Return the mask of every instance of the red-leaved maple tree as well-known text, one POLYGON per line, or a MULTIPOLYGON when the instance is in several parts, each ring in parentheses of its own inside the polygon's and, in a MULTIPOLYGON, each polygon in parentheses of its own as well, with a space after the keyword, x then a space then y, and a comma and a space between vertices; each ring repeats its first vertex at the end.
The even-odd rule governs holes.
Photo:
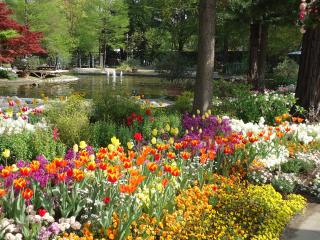
POLYGON ((9 16, 12 15, 13 11, 9 9, 5 3, 0 2, 0 31, 14 30, 18 35, 8 39, 0 39, 0 62, 9 63, 13 61, 15 57, 24 56, 32 54, 42 54, 46 51, 41 47, 40 42, 42 37, 42 33, 29 31, 27 27, 18 23, 9 16))

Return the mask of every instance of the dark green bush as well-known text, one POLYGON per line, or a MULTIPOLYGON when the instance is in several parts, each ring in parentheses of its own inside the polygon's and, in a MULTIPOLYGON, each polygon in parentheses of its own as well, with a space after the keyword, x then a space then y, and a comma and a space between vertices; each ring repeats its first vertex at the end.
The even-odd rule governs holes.
POLYGON ((157 59, 156 64, 156 70, 169 80, 181 79, 185 79, 190 77, 191 75, 191 71, 189 71, 193 64, 188 58, 177 52, 174 52, 163 55, 157 59))
POLYGON ((293 60, 289 58, 286 58, 281 62, 273 69, 273 73, 270 80, 266 81, 267 87, 271 89, 276 89, 280 86, 286 86, 292 84, 296 84, 298 77, 299 65, 293 60))

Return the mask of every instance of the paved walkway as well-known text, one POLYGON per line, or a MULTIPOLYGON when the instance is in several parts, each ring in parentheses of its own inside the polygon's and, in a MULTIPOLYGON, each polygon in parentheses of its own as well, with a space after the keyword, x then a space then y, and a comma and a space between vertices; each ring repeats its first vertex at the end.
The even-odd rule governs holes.
POLYGON ((286 230, 283 235, 283 240, 320 240, 320 204, 312 203, 310 203, 305 211, 304 215, 299 215, 291 222, 286 230))

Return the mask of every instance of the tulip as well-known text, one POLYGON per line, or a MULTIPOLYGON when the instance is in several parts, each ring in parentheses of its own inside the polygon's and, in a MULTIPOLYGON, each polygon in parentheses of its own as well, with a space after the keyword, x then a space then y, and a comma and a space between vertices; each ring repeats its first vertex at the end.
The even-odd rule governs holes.
POLYGON ((6 190, 4 189, 0 189, 0 198, 4 196, 5 196, 6 192, 6 190))
POLYGON ((111 138, 111 141, 113 145, 117 148, 121 145, 119 138, 118 140, 115 136, 111 138))
POLYGON ((33 191, 31 189, 27 188, 22 192, 22 197, 27 200, 32 198, 33 194, 33 191))
POLYGON ((5 149, 2 153, 2 156, 5 158, 9 158, 10 156, 10 150, 9 149, 5 149))
POLYGON ((134 146, 133 142, 128 142, 127 145, 128 149, 131 150, 134 146))
POLYGON ((152 131, 152 135, 155 136, 157 136, 158 132, 158 130, 157 129, 153 129, 152 131))
POLYGON ((157 142, 157 141, 155 137, 154 136, 151 140, 151 142, 154 146, 157 142))
POLYGON ((79 146, 81 149, 85 149, 87 146, 87 145, 85 141, 81 141, 79 145, 79 146))
POLYGON ((76 154, 79 150, 79 147, 76 143, 73 147, 73 150, 76 154))

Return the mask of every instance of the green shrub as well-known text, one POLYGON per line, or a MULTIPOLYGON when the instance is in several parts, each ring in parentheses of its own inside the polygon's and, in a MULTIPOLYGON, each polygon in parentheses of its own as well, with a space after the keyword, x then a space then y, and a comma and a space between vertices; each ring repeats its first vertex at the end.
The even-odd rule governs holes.
POLYGON ((3 70, 5 69, 0 69, 0 78, 4 78, 6 79, 13 80, 17 78, 18 77, 17 74, 11 71, 3 70))
POLYGON ((5 149, 9 149, 11 153, 10 156, 8 163, 12 164, 19 160, 31 160, 33 156, 32 152, 30 148, 30 142, 32 138, 30 132, 23 132, 21 133, 9 135, 6 134, 0 135, 0 148, 1 152, 5 149))
POLYGON ((294 181, 293 180, 288 178, 284 176, 276 176, 272 179, 271 183, 274 188, 278 191, 286 194, 293 193, 295 189, 296 185, 294 181))
POLYGON ((232 98, 251 94, 250 91, 251 86, 247 84, 243 83, 233 82, 222 80, 217 80, 219 81, 214 81, 213 86, 213 96, 219 97, 220 98, 224 98, 228 97, 229 99, 230 97, 232 98))
POLYGON ((154 117, 157 120, 153 121, 148 121, 144 123, 143 130, 143 136, 147 139, 151 139, 152 131, 153 129, 157 129, 159 133, 160 133, 162 129, 165 129, 166 125, 169 125, 171 129, 172 128, 178 128, 180 133, 182 128, 181 123, 181 115, 178 113, 170 113, 163 111, 158 111, 154 117))
POLYGON ((114 93, 106 93, 94 99, 94 108, 93 117, 94 121, 105 121, 110 120, 119 123, 125 123, 127 117, 134 112, 138 114, 142 113, 140 105, 125 97, 115 95, 114 93))
POLYGON ((173 53, 166 54, 157 59, 156 64, 156 70, 163 75, 167 79, 172 81, 176 79, 185 79, 190 77, 190 73, 189 68, 192 67, 193 63, 188 59, 180 53, 173 52, 173 53))
MULTIPOLYGON (((133 138, 133 135, 134 133, 132 129, 124 126, 119 126, 118 130, 117 131, 118 134, 117 135, 120 140, 120 142, 124 145, 133 138)), ((110 142, 110 139, 109 140, 110 142)))
POLYGON ((109 121, 107 122, 99 121, 95 123, 94 123, 91 128, 92 129, 91 134, 91 140, 90 142, 93 146, 98 147, 107 147, 110 142, 110 140, 112 137, 117 135, 117 125, 113 122, 109 121))
POLYGON ((273 70, 273 74, 272 79, 266 82, 267 83, 267 87, 273 89, 277 89, 280 85, 284 86, 292 84, 296 84, 298 76, 299 66, 295 61, 291 59, 286 57, 283 61, 278 64, 273 70))
POLYGON ((246 94, 241 96, 240 95, 238 99, 234 99, 232 102, 237 118, 241 119, 245 122, 259 122, 260 117, 264 117, 264 118, 268 124, 274 123, 274 118, 285 113, 288 113, 296 101, 292 94, 280 94, 270 92, 272 93, 258 94, 246 94))
POLYGON ((61 142, 59 138, 55 140, 53 136, 53 134, 52 130, 47 130, 39 129, 32 133, 30 144, 30 149, 32 152, 33 158, 34 158, 39 155, 43 155, 44 156, 48 159, 52 159, 56 157, 63 157, 66 151, 66 146, 61 142))
POLYGON ((281 170, 286 173, 308 173, 312 171, 316 166, 315 162, 313 161, 297 159, 293 159, 281 164, 281 170))
POLYGON ((61 102, 53 103, 48 107, 48 109, 45 113, 45 117, 49 124, 50 124, 58 129, 60 133, 60 137, 61 141, 69 147, 73 146, 76 143, 78 143, 82 140, 88 140, 90 123, 89 119, 91 111, 90 112, 91 107, 89 103, 81 97, 77 95, 70 96, 65 102, 61 102))
POLYGON ((193 96, 194 96, 192 92, 186 91, 187 92, 183 92, 180 96, 178 96, 176 101, 175 102, 173 106, 173 109, 181 113, 190 112, 192 111, 193 96))

